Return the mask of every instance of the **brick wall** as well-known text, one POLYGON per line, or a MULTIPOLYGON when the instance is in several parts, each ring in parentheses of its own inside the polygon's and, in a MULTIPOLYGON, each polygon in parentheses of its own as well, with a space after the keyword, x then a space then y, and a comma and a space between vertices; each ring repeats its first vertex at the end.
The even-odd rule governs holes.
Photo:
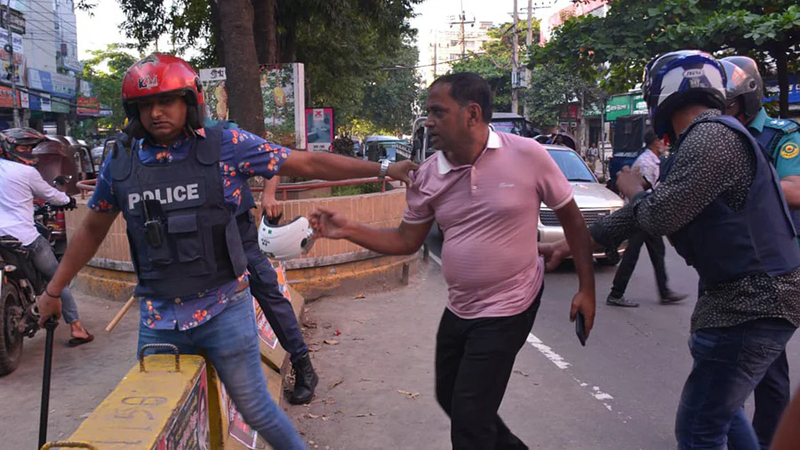
MULTIPOLYGON (((376 227, 393 227, 399 224, 406 206, 405 189, 396 189, 390 192, 351 196, 316 199, 288 200, 283 202, 285 218, 290 219, 299 216, 306 216, 316 208, 320 207, 341 212, 352 218, 376 227)), ((115 261, 130 262, 129 248, 125 230, 125 223, 121 213, 94 257, 115 261)), ((316 242, 311 252, 303 259, 321 258, 363 251, 364 249, 347 241, 324 239, 316 242)), ((67 211, 67 230, 69 239, 80 225, 87 211, 86 200, 78 200, 78 208, 72 211, 67 211)))

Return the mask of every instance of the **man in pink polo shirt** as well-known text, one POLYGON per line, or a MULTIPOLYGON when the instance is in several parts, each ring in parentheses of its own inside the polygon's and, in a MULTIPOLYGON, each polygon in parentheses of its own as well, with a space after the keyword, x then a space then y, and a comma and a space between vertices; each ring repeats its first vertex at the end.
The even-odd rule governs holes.
POLYGON ((595 312, 595 293, 590 239, 581 214, 573 199, 572 188, 545 149, 533 140, 491 130, 491 92, 488 83, 476 74, 460 73, 440 77, 431 85, 427 101, 428 117, 426 124, 437 152, 420 166, 407 193, 408 208, 399 227, 392 229, 377 229, 352 221, 338 213, 320 209, 311 215, 311 223, 318 235, 335 239, 346 239, 382 254, 410 254, 420 249, 435 219, 445 234, 442 255, 444 276, 449 286, 449 298, 437 333, 436 354, 436 393, 438 402, 451 418, 451 438, 454 449, 525 449, 529 448, 508 429, 497 414, 518 352, 530 332, 539 306, 543 285, 543 268, 537 254, 537 230, 540 202, 556 211, 573 253, 580 282, 579 290, 571 302, 570 321, 579 310, 586 316, 586 334, 592 328, 595 312))

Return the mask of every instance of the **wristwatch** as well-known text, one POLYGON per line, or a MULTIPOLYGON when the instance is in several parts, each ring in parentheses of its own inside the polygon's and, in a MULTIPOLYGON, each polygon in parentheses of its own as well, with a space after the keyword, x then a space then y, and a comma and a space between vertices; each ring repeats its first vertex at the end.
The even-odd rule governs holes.
POLYGON ((389 160, 386 159, 381 162, 380 169, 378 174, 378 178, 383 179, 384 179, 387 173, 390 164, 389 160))

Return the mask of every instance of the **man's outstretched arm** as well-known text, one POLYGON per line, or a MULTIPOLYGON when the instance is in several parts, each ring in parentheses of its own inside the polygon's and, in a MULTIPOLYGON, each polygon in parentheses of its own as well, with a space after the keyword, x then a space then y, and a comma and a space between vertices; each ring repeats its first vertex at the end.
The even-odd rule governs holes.
POLYGON ((388 255, 405 255, 414 253, 421 247, 434 221, 418 224, 410 224, 404 221, 397 228, 389 229, 380 229, 350 220, 340 213, 322 209, 318 209, 310 215, 310 223, 318 237, 324 237, 332 239, 346 239, 369 250, 388 255))

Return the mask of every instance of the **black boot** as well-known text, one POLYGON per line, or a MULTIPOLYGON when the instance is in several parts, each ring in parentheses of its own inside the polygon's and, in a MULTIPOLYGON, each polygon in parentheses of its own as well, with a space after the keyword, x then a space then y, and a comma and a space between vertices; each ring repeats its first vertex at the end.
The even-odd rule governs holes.
POLYGON ((318 383, 318 376, 314 370, 308 353, 298 359, 297 364, 294 364, 295 384, 293 392, 289 400, 290 403, 297 405, 310 403, 313 397, 315 389, 318 383))

